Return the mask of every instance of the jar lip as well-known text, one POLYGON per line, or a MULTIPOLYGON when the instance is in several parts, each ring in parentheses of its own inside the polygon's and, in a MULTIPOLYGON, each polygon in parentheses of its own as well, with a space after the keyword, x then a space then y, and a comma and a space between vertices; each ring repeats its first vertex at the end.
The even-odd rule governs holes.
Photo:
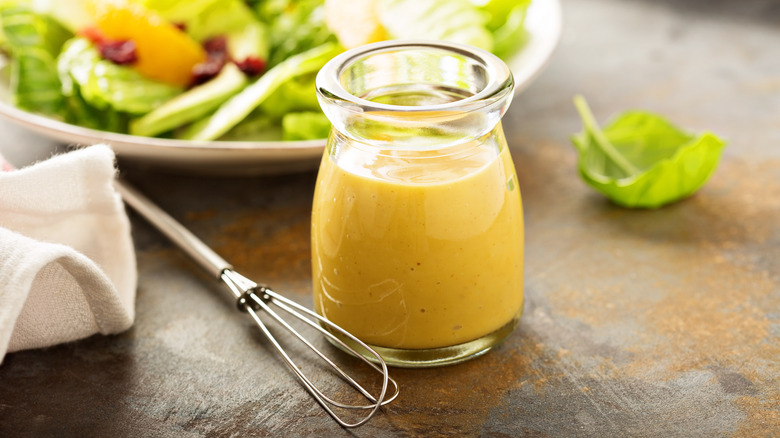
POLYGON ((358 107, 353 109, 360 112, 377 111, 428 112, 438 110, 451 110, 456 109, 468 111, 470 106, 474 104, 481 108, 504 96, 512 90, 514 84, 512 72, 503 60, 488 51, 464 44, 446 41, 430 40, 388 40, 357 47, 346 51, 334 57, 321 68, 316 77, 316 90, 319 97, 334 101, 343 101, 358 107), (390 51, 417 48, 427 48, 443 50, 468 57, 480 63, 489 73, 489 81, 484 87, 472 96, 446 103, 415 106, 395 105, 375 102, 356 96, 345 89, 340 80, 341 73, 356 61, 371 55, 390 51))

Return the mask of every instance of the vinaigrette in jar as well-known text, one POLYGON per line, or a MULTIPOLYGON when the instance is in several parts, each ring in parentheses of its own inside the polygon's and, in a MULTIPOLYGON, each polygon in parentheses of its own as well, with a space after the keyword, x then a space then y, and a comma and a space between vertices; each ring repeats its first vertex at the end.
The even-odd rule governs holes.
POLYGON ((414 367, 433 366, 461 361, 485 352, 514 330, 523 305, 523 214, 516 174, 500 121, 512 95, 512 78, 504 63, 488 53, 464 46, 445 43, 389 41, 351 50, 331 61, 320 73, 316 82, 322 107, 334 125, 321 164, 316 185, 312 216, 312 251, 314 310, 375 348, 390 365, 414 367))

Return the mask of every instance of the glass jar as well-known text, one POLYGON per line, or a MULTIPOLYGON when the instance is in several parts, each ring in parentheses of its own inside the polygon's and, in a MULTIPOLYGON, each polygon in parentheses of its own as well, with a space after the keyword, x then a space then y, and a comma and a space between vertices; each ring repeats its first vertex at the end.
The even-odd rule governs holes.
POLYGON ((375 348, 391 366, 426 367, 459 362, 486 352, 514 330, 523 305, 524 228, 520 193, 513 164, 500 122, 513 96, 513 80, 510 70, 499 58, 485 51, 458 44, 424 41, 388 41, 355 48, 334 58, 318 74, 316 81, 319 102, 333 126, 321 163, 315 189, 311 227, 314 305, 316 311, 375 348))

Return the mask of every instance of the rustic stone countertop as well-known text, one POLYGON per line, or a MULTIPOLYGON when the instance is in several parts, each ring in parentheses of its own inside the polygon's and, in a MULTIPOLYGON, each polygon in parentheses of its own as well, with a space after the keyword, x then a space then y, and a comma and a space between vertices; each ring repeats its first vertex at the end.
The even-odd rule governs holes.
MULTIPOLYGON (((98 336, 52 348, 7 354, 0 368, 0 436, 131 436, 135 437, 350 436, 716 437, 780 437, 780 5, 777 1, 563 0, 564 30, 558 49, 543 74, 512 103, 504 125, 518 173, 526 219, 525 308, 520 326, 504 343, 484 356, 457 366, 423 370, 391 369, 401 386, 401 396, 362 428, 347 431, 338 427, 306 393, 221 286, 137 215, 131 214, 139 271, 136 320, 132 329, 117 336, 98 336), (657 210, 629 210, 612 205, 580 180, 569 135, 581 129, 571 97, 583 93, 600 122, 628 108, 653 110, 692 130, 710 130, 729 140, 721 162, 709 182, 693 197, 657 210)), ((244 273, 309 306, 311 290, 309 224, 315 172, 244 178, 183 176, 129 166, 122 169, 128 179, 244 273)), ((13 160, 19 148, 51 147, 50 142, 2 121, 2 153, 13 160)), ((340 354, 320 340, 316 342, 330 353, 340 354)))

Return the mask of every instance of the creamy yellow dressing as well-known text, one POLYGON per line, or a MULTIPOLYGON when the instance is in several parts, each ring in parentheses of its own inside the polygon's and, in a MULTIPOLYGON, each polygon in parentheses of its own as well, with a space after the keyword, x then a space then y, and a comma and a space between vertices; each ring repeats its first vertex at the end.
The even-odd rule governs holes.
POLYGON ((385 151, 365 161, 357 150, 344 149, 335 163, 330 152, 324 155, 319 172, 312 218, 313 280, 315 310, 369 344, 387 348, 426 349, 456 345, 482 337, 500 328, 519 316, 523 300, 523 223, 521 201, 513 164, 499 125, 487 144, 466 144, 459 153, 443 155, 440 151, 410 152, 385 151))

